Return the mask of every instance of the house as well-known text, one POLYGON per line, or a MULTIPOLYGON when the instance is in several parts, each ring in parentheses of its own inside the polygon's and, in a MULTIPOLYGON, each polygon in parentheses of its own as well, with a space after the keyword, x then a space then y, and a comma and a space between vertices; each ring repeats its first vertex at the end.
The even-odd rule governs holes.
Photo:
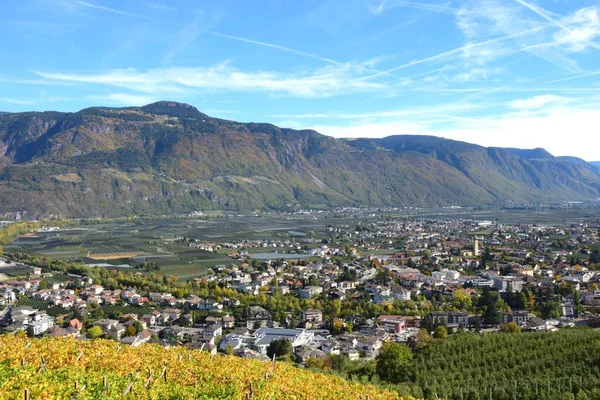
POLYGON ((512 312, 503 312, 502 315, 502 322, 505 323, 515 322, 517 325, 522 326, 527 324, 529 318, 528 317, 528 312, 526 311, 514 311, 512 312))
POLYGON ((373 301, 377 304, 381 304, 386 302, 392 299, 391 293, 391 289, 388 287, 381 287, 377 287, 372 289, 371 291, 373 294, 373 301))
POLYGON ((38 336, 48 331, 54 327, 54 319, 47 315, 41 315, 38 319, 36 315, 33 321, 28 324, 28 330, 30 329, 34 336, 38 336))
POLYGON ((349 361, 356 361, 360 359, 360 352, 354 348, 348 347, 346 347, 342 349, 341 353, 348 357, 349 361))
POLYGON ((380 326, 387 332, 396 334, 400 334, 404 332, 406 328, 406 323, 404 319, 400 317, 396 316, 379 316, 378 319, 380 326))
POLYGON ((320 310, 316 309, 307 309, 309 310, 305 310, 301 311, 301 319, 307 321, 321 323, 323 319, 323 314, 320 310))
POLYGON ((325 354, 338 355, 341 353, 341 348, 340 343, 334 340, 327 340, 329 341, 322 342, 320 348, 321 346, 321 349, 325 354))
POLYGON ((201 300, 198 304, 198 308, 201 310, 206 310, 210 311, 215 310, 221 310, 223 309, 223 305, 217 302, 213 301, 206 299, 208 300, 201 300))
POLYGON ((60 326, 55 326, 48 334, 49 337, 65 337, 76 336, 78 332, 70 327, 66 328, 58 327, 60 326))
POLYGON ((184 345, 190 350, 199 350, 203 352, 206 352, 212 355, 216 355, 217 353, 217 347, 214 342, 212 343, 204 342, 206 343, 196 342, 191 342, 184 345))
POLYGON ((378 337, 364 336, 358 337, 356 348, 360 350, 364 351, 369 354, 377 354, 383 343, 378 337))
POLYGON ((545 320, 541 318, 537 317, 531 317, 533 318, 529 318, 528 323, 527 321, 528 326, 535 330, 545 330, 547 325, 545 320))
POLYGON ((126 337, 120 340, 120 343, 130 345, 133 347, 136 347, 144 343, 147 343, 152 337, 152 332, 146 330, 135 336, 127 337, 126 337))
POLYGON ((126 331, 126 327, 122 324, 119 323, 111 327, 107 332, 108 336, 117 341, 120 341, 124 336, 126 331))
POLYGON ((162 314, 168 316, 168 320, 175 320, 179 318, 181 313, 181 311, 177 309, 171 308, 167 308, 162 311, 162 314))
POLYGON ((395 286, 391 288, 391 296, 396 300, 403 301, 407 301, 411 299, 411 291, 408 290, 400 286, 395 286))
POLYGON ((103 333, 108 333, 108 331, 119 323, 119 321, 111 319, 101 319, 94 322, 94 325, 98 326, 102 329, 103 333))
POLYGON ((230 329, 234 327, 235 325, 235 317, 231 316, 227 314, 228 315, 222 316, 209 316, 204 320, 208 324, 219 324, 225 329, 230 329))
POLYGON ((244 309, 244 318, 248 329, 252 329, 256 327, 264 327, 272 325, 272 315, 265 309, 259 306, 252 306, 244 309))
POLYGON ((223 334, 222 327, 220 324, 216 324, 205 327, 202 332, 203 338, 215 338, 222 335, 223 334))
POLYGON ((323 288, 319 286, 306 286, 306 287, 300 290, 299 293, 299 297, 305 299, 311 298, 320 294, 323 292, 323 288))
POLYGON ((309 358, 318 359, 326 359, 326 354, 322 351, 313 347, 309 346, 301 346, 296 349, 295 354, 297 363, 305 363, 309 358))
POLYGON ((82 329, 84 324, 77 319, 73 319, 69 321, 69 323, 70 327, 77 330, 78 331, 82 329))
POLYGON ((142 321, 148 326, 152 326, 156 324, 156 316, 153 314, 144 314, 143 316, 142 314, 141 321, 142 321))
POLYGON ((408 316, 410 317, 404 316, 406 317, 401 317, 404 319, 404 323, 407 328, 420 328, 421 326, 421 317, 415 316, 408 316))

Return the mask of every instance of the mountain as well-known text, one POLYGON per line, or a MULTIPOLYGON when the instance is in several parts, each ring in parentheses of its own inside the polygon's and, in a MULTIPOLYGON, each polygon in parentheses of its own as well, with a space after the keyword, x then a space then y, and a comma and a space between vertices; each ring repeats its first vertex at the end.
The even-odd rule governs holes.
POLYGON ((525 159, 549 159, 553 158, 552 154, 551 154, 544 149, 540 148, 530 149, 504 148, 504 150, 525 159))
POLYGON ((341 140, 322 135, 312 130, 293 130, 262 123, 242 123, 208 117, 190 105, 173 102, 160 102, 141 107, 116 108, 94 107, 73 113, 47 112, 10 113, 0 116, 0 216, 118 216, 134 214, 157 214, 216 209, 242 210, 345 206, 424 206, 497 204, 508 201, 543 201, 599 198, 600 193, 600 170, 589 165, 555 157, 540 149, 525 151, 485 147, 430 136, 393 136, 381 139, 341 140))
POLYGON ((600 161, 595 161, 597 162, 590 162, 588 163, 598 168, 600 168, 600 161))

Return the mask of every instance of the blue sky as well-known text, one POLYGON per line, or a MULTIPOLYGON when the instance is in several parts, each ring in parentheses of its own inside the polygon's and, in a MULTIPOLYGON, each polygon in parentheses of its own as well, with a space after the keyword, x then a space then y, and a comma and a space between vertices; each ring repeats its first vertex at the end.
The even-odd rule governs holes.
POLYGON ((190 103, 209 115, 233 120, 269 122, 291 128, 312 128, 335 137, 380 137, 396 134, 428 134, 486 145, 524 148, 543 147, 556 155, 575 155, 590 161, 600 159, 600 0, 451 0, 447 1, 353 0, 304 1, 290 0, 223 1, 109 0, 27 0, 1 2, 0 16, 0 111, 48 110, 74 111, 91 106, 138 106, 162 99, 190 103))

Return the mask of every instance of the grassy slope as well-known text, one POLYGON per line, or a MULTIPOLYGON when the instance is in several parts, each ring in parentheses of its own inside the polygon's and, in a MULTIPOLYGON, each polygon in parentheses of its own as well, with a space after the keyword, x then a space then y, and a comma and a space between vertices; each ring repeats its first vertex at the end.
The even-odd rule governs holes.
POLYGON ((75 394, 74 382, 85 388, 77 394, 77 399, 119 398, 146 399, 244 399, 252 386, 255 399, 398 399, 397 393, 349 382, 337 377, 304 371, 288 364, 253 361, 230 356, 215 356, 212 360, 209 354, 180 348, 165 349, 156 345, 144 345, 137 347, 122 346, 118 352, 118 343, 106 340, 80 341, 73 339, 48 339, 32 340, 27 348, 28 339, 4 334, 0 339, 0 399, 22 398, 25 388, 29 389, 31 399, 57 399, 70 398, 75 394), (131 381, 133 384, 133 394, 121 396, 131 381), (47 370, 39 372, 42 358, 47 362, 47 370), (165 365, 167 373, 167 380, 159 379, 165 365), (145 389, 144 385, 152 372, 150 388, 145 389), (108 389, 102 386, 103 375, 107 377, 108 389), (20 365, 23 358, 26 365, 20 365), (81 351, 81 359, 76 361, 81 351))

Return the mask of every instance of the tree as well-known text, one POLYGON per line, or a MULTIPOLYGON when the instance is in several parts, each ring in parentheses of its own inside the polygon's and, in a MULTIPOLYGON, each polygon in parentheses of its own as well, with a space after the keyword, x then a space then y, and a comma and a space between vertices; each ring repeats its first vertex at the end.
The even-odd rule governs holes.
POLYGON ((517 333, 521 331, 520 327, 514 322, 508 322, 510 323, 501 324, 500 327, 500 332, 507 333, 517 333))
POLYGON ((333 370, 343 372, 349 367, 350 361, 348 357, 342 354, 331 354, 325 360, 324 364, 333 370))
POLYGON ((99 338, 102 334, 102 329, 98 326, 93 326, 87 330, 86 334, 88 338, 93 339, 99 338))
POLYGON ((420 329, 418 333, 412 339, 412 346, 414 350, 419 351, 424 349, 427 348, 432 341, 432 338, 428 331, 424 329, 420 329))
POLYGON ((448 336, 446 328, 443 326, 439 326, 435 329, 433 337, 436 339, 444 339, 448 336))
POLYGON ((126 329, 126 336, 135 336, 136 334, 136 327, 135 329, 134 325, 128 325, 126 329))
POLYGON ((500 324, 501 318, 501 316, 496 303, 494 302, 487 306, 483 315, 483 320, 485 324, 490 325, 496 325, 500 324))
POLYGON ((466 290, 462 289, 458 289, 453 292, 453 300, 452 302, 454 306, 460 309, 467 309, 471 307, 472 305, 472 300, 470 295, 466 290))
POLYGON ((309 276, 308 283, 309 286, 318 286, 319 284, 316 275, 313 274, 309 276))
POLYGON ((225 349, 224 352, 226 355, 233 355, 234 353, 234 349, 232 345, 230 344, 228 344, 225 349))
POLYGON ((278 357, 284 356, 292 353, 292 344, 289 340, 283 339, 276 339, 271 342, 267 348, 267 357, 272 358, 273 356, 278 357))
POLYGON ((376 358, 376 369, 379 376, 382 380, 392 383, 400 383, 408 380, 410 377, 413 361, 413 356, 409 347, 405 345, 389 342, 387 342, 382 346, 378 355, 376 358))
POLYGON ((135 321, 133 325, 135 329, 136 333, 137 334, 141 333, 144 329, 144 328, 141 322, 139 321, 135 321))

